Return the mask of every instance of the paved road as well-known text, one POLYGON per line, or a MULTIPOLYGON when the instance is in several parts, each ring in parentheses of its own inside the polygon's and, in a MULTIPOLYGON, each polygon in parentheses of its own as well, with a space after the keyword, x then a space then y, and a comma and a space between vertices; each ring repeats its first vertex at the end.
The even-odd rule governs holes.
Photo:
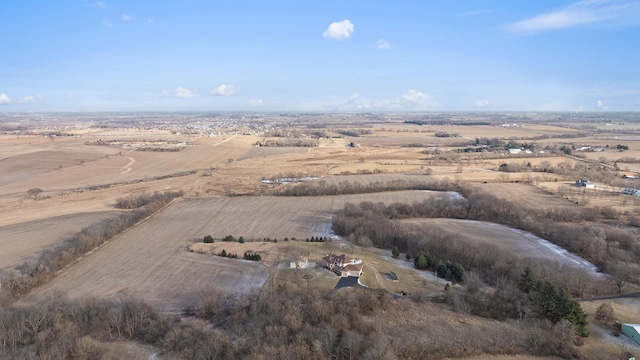
POLYGON ((635 293, 631 293, 616 295, 605 296, 583 299, 575 299, 578 301, 589 301, 610 300, 614 299, 631 298, 636 298, 640 297, 640 292, 633 292, 635 293))

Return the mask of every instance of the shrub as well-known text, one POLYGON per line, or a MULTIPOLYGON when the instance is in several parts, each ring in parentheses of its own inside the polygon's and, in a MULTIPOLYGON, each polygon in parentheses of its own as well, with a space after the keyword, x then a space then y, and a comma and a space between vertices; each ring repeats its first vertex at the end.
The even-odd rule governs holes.
POLYGON ((210 235, 208 235, 204 237, 203 240, 204 243, 213 243, 214 241, 213 237, 210 235))

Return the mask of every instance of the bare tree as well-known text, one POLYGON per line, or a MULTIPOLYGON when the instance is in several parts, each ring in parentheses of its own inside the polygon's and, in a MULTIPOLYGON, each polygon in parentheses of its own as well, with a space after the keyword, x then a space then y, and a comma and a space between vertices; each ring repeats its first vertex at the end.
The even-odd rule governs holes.
POLYGON ((42 189, 38 188, 32 188, 27 191, 28 195, 32 196, 35 199, 33 200, 38 200, 40 195, 43 191, 42 189))

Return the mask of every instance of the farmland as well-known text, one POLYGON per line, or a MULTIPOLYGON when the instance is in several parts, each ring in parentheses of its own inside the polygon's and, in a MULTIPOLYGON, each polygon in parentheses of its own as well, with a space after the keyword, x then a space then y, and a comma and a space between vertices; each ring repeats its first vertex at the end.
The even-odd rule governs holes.
MULTIPOLYGON (((402 114, 385 116, 345 115, 253 115, 244 117, 229 115, 160 115, 138 127, 135 119, 100 118, 98 127, 73 119, 45 129, 25 115, 19 129, 0 133, 0 268, 3 274, 20 274, 19 264, 35 261, 83 228, 114 218, 126 210, 114 209, 117 199, 142 193, 182 191, 184 196, 156 214, 109 239, 105 244, 83 255, 24 296, 11 300, 22 306, 42 305, 60 293, 70 301, 140 299, 161 311, 178 316, 185 309, 195 309, 213 296, 247 299, 261 292, 266 297, 291 295, 290 302, 306 293, 329 294, 339 278, 315 265, 327 252, 339 252, 365 260, 361 283, 384 294, 409 294, 410 306, 393 297, 394 309, 376 310, 376 320, 393 325, 394 336, 402 338, 402 329, 392 316, 407 320, 414 317, 401 310, 437 312, 442 329, 467 322, 487 331, 523 331, 519 312, 501 304, 517 298, 537 322, 530 331, 572 333, 558 325, 546 325, 534 304, 518 291, 516 281, 523 264, 556 263, 564 272, 576 265, 593 272, 596 261, 600 272, 590 284, 579 284, 590 293, 607 294, 636 291, 640 282, 635 272, 640 254, 637 199, 621 194, 622 188, 640 188, 638 180, 621 177, 632 174, 640 153, 633 124, 606 126, 573 119, 565 124, 550 115, 463 114, 435 115, 402 114), (460 262, 470 277, 444 291, 445 280, 436 278, 435 266, 460 262), (340 239, 332 230, 332 222, 347 209, 362 211, 349 234, 340 239), (563 244, 588 257, 584 259, 516 227, 530 225, 539 237, 559 238, 559 234, 581 233, 583 237, 563 244), (374 231, 387 234, 388 243, 401 246, 400 258, 391 258, 391 247, 373 248, 380 243, 374 231), (469 249, 497 248, 499 256, 475 261, 472 255, 487 256, 491 251, 470 253, 455 244, 468 244, 469 249), (221 250, 241 256, 246 252, 262 254, 262 262, 220 257, 221 250), (409 209, 420 205, 450 215, 417 217, 409 209), (415 257, 427 251, 433 266, 417 271, 415 257), (304 256, 313 264, 308 269, 289 269, 289 263, 304 256), (577 178, 595 181, 594 190, 575 187, 577 178), (284 191, 296 188, 319 189, 312 196, 284 191), (314 144, 310 147, 254 146, 258 144, 314 144), (262 180, 300 178, 298 185, 262 180), (325 237, 332 242, 305 242, 310 237, 325 237), (480 307, 486 300, 494 304, 495 313, 480 307), (201 243, 206 234, 216 239, 213 244, 201 243), (405 190, 412 186, 443 191, 405 190), (511 210, 521 218, 507 221, 511 210), (497 210, 480 212, 479 205, 497 210), (486 275, 484 267, 499 273, 486 275), (230 234, 236 241, 221 241, 230 234), (391 271, 401 280, 391 281, 391 271), (472 214, 484 221, 470 221, 472 214)), ((589 359, 614 350, 614 346, 594 322, 588 326, 596 335, 575 348, 570 336, 554 354, 519 345, 516 358, 543 359, 545 354, 569 357, 573 350, 589 359)), ((578 295, 570 275, 538 270, 537 275, 578 295)), ((476 342, 471 359, 511 359, 504 349, 496 354, 476 342)), ((634 322, 631 305, 620 302, 621 319, 634 322)), ((593 317, 594 307, 587 304, 586 311, 593 317)), ((221 331, 229 331, 229 324, 219 324, 221 331)), ((300 327, 288 319, 287 326, 300 327)))
POLYGON ((0 227, 0 247, 2 251, 0 254, 0 269, 6 270, 15 267, 32 258, 44 250, 55 246, 59 244, 64 240, 80 231, 83 228, 110 218, 117 216, 117 212, 93 212, 58 216, 40 220, 4 226, 0 227))

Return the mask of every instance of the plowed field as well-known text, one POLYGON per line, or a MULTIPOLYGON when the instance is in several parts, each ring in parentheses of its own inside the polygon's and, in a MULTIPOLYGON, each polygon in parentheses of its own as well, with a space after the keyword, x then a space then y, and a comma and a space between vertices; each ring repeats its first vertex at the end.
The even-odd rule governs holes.
POLYGON ((4 270, 12 268, 19 265, 28 260, 38 256, 41 251, 59 244, 67 238, 79 232, 82 228, 117 215, 119 213, 115 212, 98 212, 75 214, 53 217, 41 220, 0 227, 0 270, 4 270))

